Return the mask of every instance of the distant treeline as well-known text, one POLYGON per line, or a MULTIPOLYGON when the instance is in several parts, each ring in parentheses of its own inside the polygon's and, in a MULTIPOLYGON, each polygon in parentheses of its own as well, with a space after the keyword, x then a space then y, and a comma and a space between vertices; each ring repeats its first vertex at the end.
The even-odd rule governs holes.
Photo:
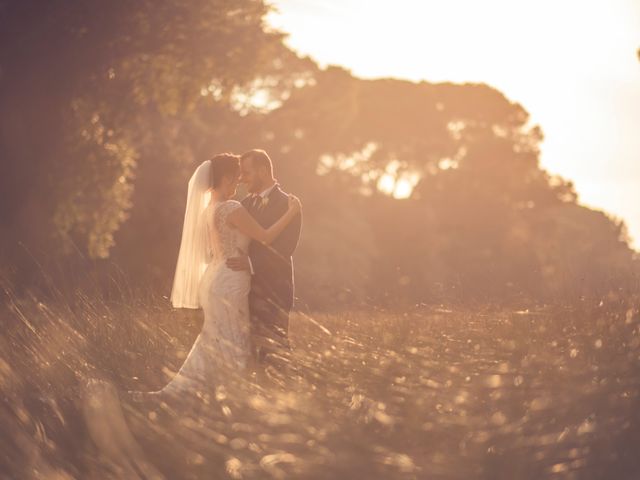
POLYGON ((74 4, 66 1, 8 0, 0 4, 0 251, 3 273, 21 288, 40 283, 45 269, 58 287, 97 272, 118 272, 126 282, 168 295, 177 256, 188 177, 200 162, 219 152, 264 148, 273 156, 279 181, 303 200, 306 220, 296 262, 299 305, 317 308, 344 305, 450 302, 572 301, 605 297, 614 300, 638 289, 639 258, 629 247, 624 223, 579 205, 571 182, 545 172, 538 163, 542 130, 531 123, 526 109, 485 84, 415 83, 395 79, 363 80, 340 68, 320 69, 312 59, 300 57, 283 45, 283 35, 265 27, 266 4, 253 0, 88 1, 74 4))

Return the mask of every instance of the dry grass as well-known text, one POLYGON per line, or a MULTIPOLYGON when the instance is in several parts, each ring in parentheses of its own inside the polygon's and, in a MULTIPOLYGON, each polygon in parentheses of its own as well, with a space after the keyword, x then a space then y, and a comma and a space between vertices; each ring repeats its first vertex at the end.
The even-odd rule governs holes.
MULTIPOLYGON (((467 311, 425 307, 400 314, 376 310, 314 315, 294 314, 291 324, 292 359, 282 387, 262 375, 226 378, 199 401, 173 405, 159 403, 125 404, 128 422, 150 459, 171 479, 222 478, 452 478, 521 479, 560 478, 639 478, 640 462, 636 454, 640 433, 639 387, 640 319, 634 306, 603 306, 580 310, 554 307, 524 312, 482 309, 467 311)), ((17 300, 6 287, 7 307, 3 314, 4 334, 0 344, 0 386, 3 395, 0 458, 5 478, 115 478, 119 477, 91 444, 78 409, 79 379, 106 374, 121 389, 157 389, 179 366, 200 328, 200 312, 176 312, 168 308, 166 299, 122 294, 117 301, 80 293, 42 303, 35 295, 17 300)))

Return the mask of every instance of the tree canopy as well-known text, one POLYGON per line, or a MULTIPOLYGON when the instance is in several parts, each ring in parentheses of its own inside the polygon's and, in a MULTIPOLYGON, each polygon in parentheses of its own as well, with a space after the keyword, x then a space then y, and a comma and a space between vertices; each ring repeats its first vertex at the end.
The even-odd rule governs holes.
POLYGON ((22 245, 45 256, 67 262, 80 257, 118 264, 133 282, 168 291, 175 264, 188 177, 197 164, 218 152, 265 148, 275 161, 278 180, 304 200, 306 221, 297 260, 299 297, 311 307, 363 302, 391 303, 478 299, 551 299, 610 294, 637 285, 637 262, 622 222, 580 205, 571 182, 549 174, 538 165, 542 128, 531 123, 526 109, 485 84, 417 83, 395 79, 364 80, 339 67, 322 68, 285 47, 283 35, 264 24, 268 6, 260 0, 197 0, 85 2, 16 0, 0 2, 0 154, 4 170, 0 178, 1 250, 6 265, 14 264, 28 280, 30 274, 15 258, 22 245))

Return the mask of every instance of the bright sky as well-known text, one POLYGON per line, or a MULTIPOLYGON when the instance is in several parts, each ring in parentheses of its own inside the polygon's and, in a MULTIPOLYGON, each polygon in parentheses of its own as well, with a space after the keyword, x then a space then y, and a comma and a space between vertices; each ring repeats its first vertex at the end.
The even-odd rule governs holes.
POLYGON ((501 90, 512 100, 520 103, 531 113, 533 122, 540 124, 545 132, 542 156, 542 166, 573 181, 584 204, 607 211, 626 221, 636 246, 640 247, 640 65, 635 52, 640 46, 640 0, 271 0, 280 11, 270 17, 271 24, 291 34, 287 43, 297 51, 311 56, 322 65, 339 64, 363 78, 391 77, 434 82, 484 82, 501 90))

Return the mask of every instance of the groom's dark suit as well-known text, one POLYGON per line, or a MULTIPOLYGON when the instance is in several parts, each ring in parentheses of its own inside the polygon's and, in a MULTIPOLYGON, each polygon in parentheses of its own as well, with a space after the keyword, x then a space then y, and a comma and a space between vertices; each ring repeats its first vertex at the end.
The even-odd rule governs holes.
MULTIPOLYGON (((302 217, 299 213, 269 247, 257 242, 250 242, 249 255, 254 272, 249 297, 249 302, 251 321, 251 336, 254 354, 258 361, 263 361, 266 354, 289 348, 288 333, 289 313, 293 305, 294 293, 294 280, 292 256, 298 243, 302 224, 302 217)), ((288 195, 276 184, 265 200, 256 195, 248 195, 241 203, 263 228, 268 228, 288 211, 288 195)))

